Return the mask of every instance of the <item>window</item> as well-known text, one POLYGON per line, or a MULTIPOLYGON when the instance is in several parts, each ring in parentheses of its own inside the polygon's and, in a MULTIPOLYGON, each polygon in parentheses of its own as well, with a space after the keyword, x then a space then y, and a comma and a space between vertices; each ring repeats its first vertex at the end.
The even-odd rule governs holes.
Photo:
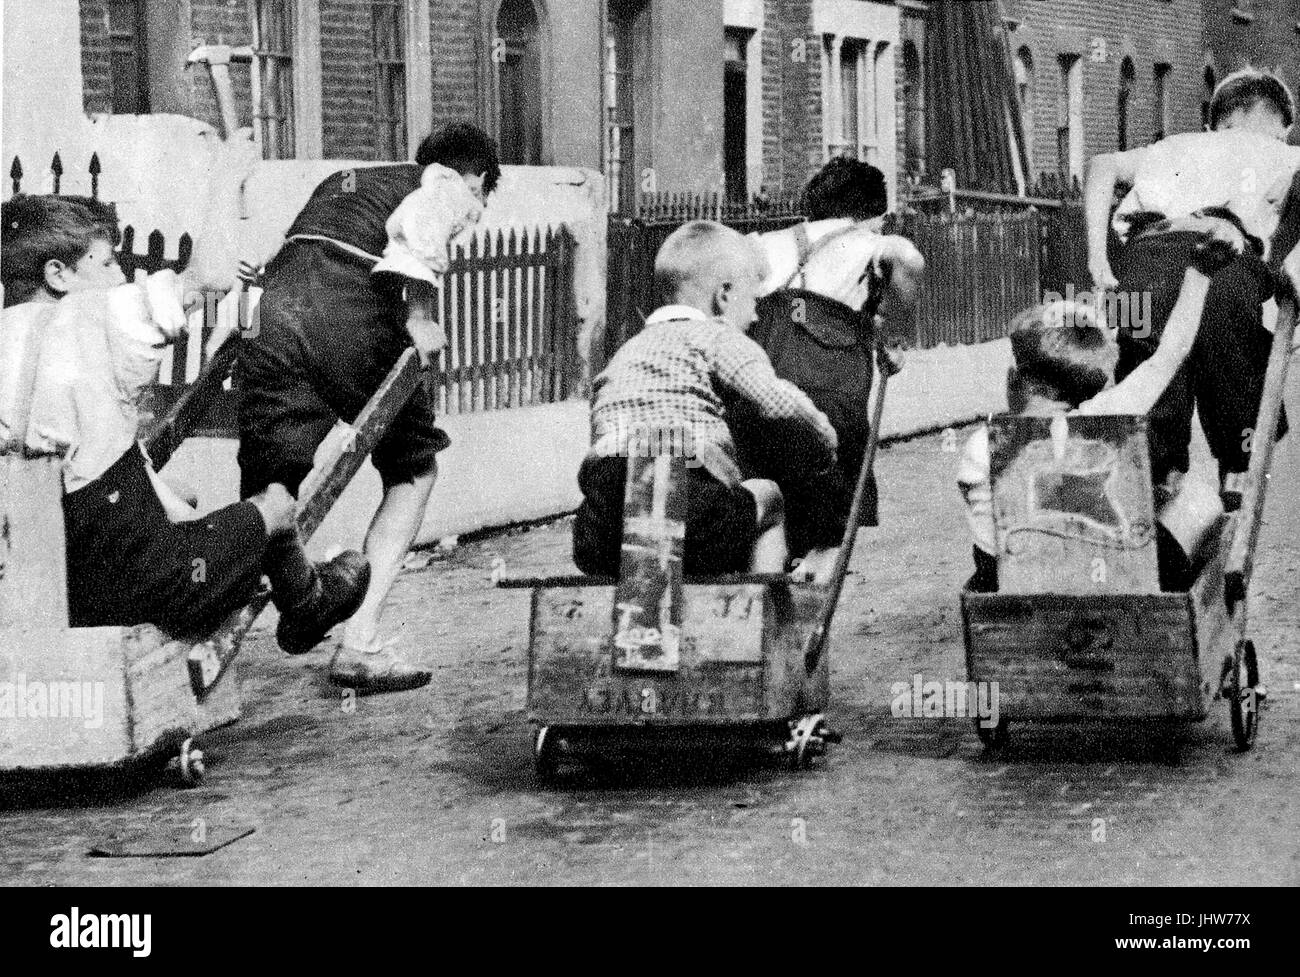
POLYGON ((904 86, 903 98, 904 108, 905 165, 907 173, 922 176, 926 171, 926 131, 924 79, 921 60, 914 42, 908 39, 903 46, 904 86))
POLYGON ((1057 152, 1059 175, 1068 182, 1075 178, 1082 179, 1083 149, 1082 112, 1083 99, 1081 58, 1075 54, 1066 54, 1059 57, 1060 80, 1058 98, 1057 152))
POLYGON ((860 42, 845 38, 840 49, 841 61, 840 130, 839 151, 847 155, 859 156, 858 147, 862 141, 860 131, 860 71, 864 46, 860 42))
POLYGON ((1213 94, 1217 86, 1217 77, 1213 66, 1207 66, 1203 72, 1204 95, 1201 107, 1201 118, 1202 128, 1208 130, 1210 125, 1210 107, 1213 94))
POLYGON ((643 118, 648 124, 650 107, 649 63, 651 10, 649 0, 609 0, 607 11, 607 32, 605 40, 606 160, 611 202, 619 212, 630 213, 635 210, 637 189, 654 190, 653 179, 643 185, 643 177, 652 177, 649 160, 637 143, 636 132, 643 118))
POLYGON ((498 11, 494 41, 501 46, 496 57, 497 130, 502 162, 517 165, 542 165, 542 79, 538 15, 531 0, 505 0, 498 11))
POLYGON ((1131 58, 1125 57, 1121 63, 1117 101, 1117 144, 1120 151, 1126 150, 1129 146, 1129 111, 1135 80, 1135 67, 1131 58))
POLYGON ((403 160, 407 157, 405 4, 404 0, 372 0, 371 13, 374 62, 374 114, 376 159, 384 160, 403 160))
POLYGON ((1166 63, 1159 63, 1154 66, 1153 75, 1154 84, 1153 101, 1152 142, 1158 142, 1168 134, 1170 126, 1170 115, 1168 94, 1170 77, 1172 66, 1166 63))
POLYGON ((289 159, 295 156, 294 124, 293 53, 292 12, 289 0, 253 0, 254 24, 254 96, 257 107, 254 114, 255 132, 260 137, 264 159, 289 159))
POLYGON ((1014 76, 1018 104, 1020 109, 1026 154, 1029 159, 1031 170, 1033 165, 1034 125, 1034 101, 1035 97, 1034 78, 1034 63, 1032 54, 1028 46, 1022 46, 1017 50, 1013 65, 1014 76))
POLYGON ((725 194, 730 199, 744 200, 747 194, 747 62, 746 58, 750 31, 726 27, 724 38, 724 116, 723 161, 725 194))
POLYGON ((892 78, 892 60, 885 60, 886 45, 859 38, 825 34, 822 47, 823 93, 823 141, 825 158, 844 155, 876 163, 880 151, 878 128, 881 107, 877 102, 883 84, 886 95, 892 98, 888 85, 892 78))
POLYGON ((144 0, 110 0, 108 9, 111 109, 116 114, 141 114, 150 112, 147 60, 146 15, 144 0))

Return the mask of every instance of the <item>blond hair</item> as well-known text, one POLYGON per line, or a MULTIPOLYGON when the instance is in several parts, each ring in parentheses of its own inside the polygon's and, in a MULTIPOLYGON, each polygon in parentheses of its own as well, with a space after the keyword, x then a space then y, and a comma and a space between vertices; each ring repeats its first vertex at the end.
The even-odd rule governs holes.
POLYGON ((685 289, 694 287, 709 292, 745 273, 752 273, 761 280, 767 276, 767 263, 764 254, 753 241, 733 229, 714 221, 696 220, 682 225, 667 237, 657 252, 654 267, 654 284, 659 303, 673 303, 685 289))

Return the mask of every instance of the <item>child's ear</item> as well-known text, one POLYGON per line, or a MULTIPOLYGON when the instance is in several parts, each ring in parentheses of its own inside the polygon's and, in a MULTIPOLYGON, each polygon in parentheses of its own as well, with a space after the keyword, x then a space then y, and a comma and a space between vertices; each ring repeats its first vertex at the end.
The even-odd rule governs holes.
POLYGON ((731 282, 724 282, 716 288, 713 298, 713 306, 712 313, 716 316, 722 316, 730 304, 731 292, 733 287, 731 282))
POLYGON ((50 259, 44 265, 43 272, 44 284, 49 291, 62 294, 67 291, 69 286, 68 279, 73 270, 63 262, 56 259, 50 259))

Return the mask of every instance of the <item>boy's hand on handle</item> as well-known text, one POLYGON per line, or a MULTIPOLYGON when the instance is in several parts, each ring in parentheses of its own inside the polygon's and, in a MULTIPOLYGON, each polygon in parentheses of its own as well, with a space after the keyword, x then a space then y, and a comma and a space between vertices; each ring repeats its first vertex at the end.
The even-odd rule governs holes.
POLYGON ((877 366, 881 373, 891 376, 895 375, 901 371, 905 363, 905 351, 901 343, 881 344, 877 349, 877 366))
POLYGON ((430 366, 434 358, 446 345, 446 333, 437 316, 437 293, 423 282, 412 281, 407 283, 406 296, 408 312, 406 323, 407 330, 420 358, 421 366, 426 368, 430 366))
POLYGON ((1089 270, 1093 283, 1094 288, 1100 291, 1110 291, 1117 290, 1119 285, 1118 280, 1106 259, 1102 257, 1089 263, 1089 270))
POLYGON ((734 488, 742 482, 742 473, 732 458, 714 443, 705 441, 696 445, 695 462, 703 467, 718 481, 729 488, 734 488))
POLYGON ((1200 232, 1203 238, 1193 251, 1192 264, 1199 271, 1210 277, 1245 252, 1246 242, 1244 234, 1234 223, 1218 217, 1195 217, 1187 219, 1186 228, 1200 232))

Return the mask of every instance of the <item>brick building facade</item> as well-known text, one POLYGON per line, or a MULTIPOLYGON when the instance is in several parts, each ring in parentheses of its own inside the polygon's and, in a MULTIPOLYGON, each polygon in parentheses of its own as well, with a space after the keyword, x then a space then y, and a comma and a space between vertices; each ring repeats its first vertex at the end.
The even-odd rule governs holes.
POLYGON ((1203 56, 1200 0, 1136 0, 1126 3, 1079 0, 1004 0, 1003 9, 1033 172, 1082 178, 1087 159, 1095 154, 1143 145, 1169 134, 1199 128, 1203 56))
MULTIPOLYGON (((1294 92, 1300 95, 1300 0, 1203 0, 1205 51, 1202 100, 1207 99, 1214 83, 1229 73, 1247 65, 1274 70, 1282 76, 1294 92)), ((1300 128, 1293 130, 1291 141, 1300 145, 1300 128)))
MULTIPOLYGON (((885 170, 893 192, 909 175, 934 181, 925 138, 932 123, 926 73, 929 0, 435 0, 80 0, 84 106, 91 112, 175 112, 218 124, 221 118, 208 68, 186 61, 198 44, 252 45, 257 23, 257 66, 238 60, 229 67, 238 125, 254 125, 269 157, 403 158, 429 126, 456 119, 475 119, 498 136, 509 162, 590 166, 609 173, 612 197, 626 205, 642 190, 723 190, 737 196, 796 190, 829 155, 845 152, 871 160, 885 170)), ((1004 25, 1025 127, 1031 175, 1081 176, 1089 156, 1199 127, 1209 85, 1246 61, 1280 69, 1293 86, 1300 83, 1300 0, 979 0, 995 5, 1004 25)))

